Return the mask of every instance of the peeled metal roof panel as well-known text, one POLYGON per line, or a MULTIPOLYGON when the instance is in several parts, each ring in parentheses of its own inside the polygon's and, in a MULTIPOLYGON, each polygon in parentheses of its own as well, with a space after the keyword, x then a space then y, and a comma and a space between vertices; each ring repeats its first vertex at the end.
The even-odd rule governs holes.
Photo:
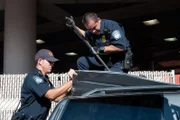
POLYGON ((157 81, 145 78, 127 74, 125 73, 118 72, 100 71, 88 71, 80 70, 75 72, 79 73, 78 74, 78 76, 73 79, 73 84, 72 95, 75 96, 79 96, 94 89, 100 88, 117 87, 119 86, 120 87, 137 86, 142 87, 140 86, 165 85, 176 85, 174 84, 173 84, 162 82, 157 81))

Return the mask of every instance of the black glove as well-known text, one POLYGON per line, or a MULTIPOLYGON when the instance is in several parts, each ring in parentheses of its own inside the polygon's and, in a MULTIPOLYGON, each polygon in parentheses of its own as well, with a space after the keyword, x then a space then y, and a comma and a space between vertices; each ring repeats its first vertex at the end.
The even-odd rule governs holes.
POLYGON ((98 54, 104 53, 104 46, 98 47, 100 46, 95 46, 91 48, 90 51, 91 53, 95 55, 98 54))
POLYGON ((74 26, 75 24, 74 20, 72 16, 68 17, 65 17, 66 22, 66 26, 70 28, 73 28, 73 24, 74 26))

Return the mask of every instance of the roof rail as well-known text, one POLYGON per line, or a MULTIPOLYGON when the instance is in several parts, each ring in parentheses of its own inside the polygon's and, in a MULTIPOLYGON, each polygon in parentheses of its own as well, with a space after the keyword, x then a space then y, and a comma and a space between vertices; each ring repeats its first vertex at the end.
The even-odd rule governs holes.
POLYGON ((118 94, 129 93, 146 93, 144 92, 152 93, 157 92, 155 93, 170 92, 175 92, 179 91, 180 93, 180 85, 175 85, 177 86, 171 85, 152 85, 154 86, 150 85, 152 86, 140 86, 142 87, 137 86, 123 87, 116 87, 102 88, 98 88, 90 91, 81 95, 81 96, 86 97, 86 96, 90 96, 98 94, 98 95, 100 94, 104 95, 111 94, 115 94, 120 93, 118 94))

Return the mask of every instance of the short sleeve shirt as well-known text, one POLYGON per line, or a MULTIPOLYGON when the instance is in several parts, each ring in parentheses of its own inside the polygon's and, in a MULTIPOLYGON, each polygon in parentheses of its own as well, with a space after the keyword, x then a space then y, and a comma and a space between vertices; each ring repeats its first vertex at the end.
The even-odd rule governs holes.
POLYGON ((129 42, 126 37, 125 34, 123 26, 121 24, 111 20, 101 19, 101 22, 100 35, 95 35, 91 33, 88 31, 85 32, 85 38, 89 40, 91 44, 93 44, 95 46, 104 46, 113 45, 121 49, 125 50, 128 45, 129 47, 129 42), (105 32, 106 31, 108 32, 105 32))
POLYGON ((24 80, 24 82, 22 86, 21 93, 21 100, 22 106, 27 104, 34 99, 34 102, 28 107, 26 107, 19 112, 23 112, 26 116, 32 117, 34 119, 45 119, 43 118, 47 117, 49 110, 51 106, 51 101, 43 96, 49 90, 53 88, 53 87, 47 76, 43 76, 40 70, 37 69, 35 70, 29 74, 27 76, 24 80))

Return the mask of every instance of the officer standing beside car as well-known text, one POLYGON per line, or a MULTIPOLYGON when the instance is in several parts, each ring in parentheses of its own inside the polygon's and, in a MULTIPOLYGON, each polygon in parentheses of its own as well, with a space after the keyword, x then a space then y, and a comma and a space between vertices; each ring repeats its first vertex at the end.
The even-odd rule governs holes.
MULTIPOLYGON (((82 19, 82 22, 87 30, 85 31, 76 26, 78 30, 83 36, 86 40, 88 40, 93 47, 96 52, 95 54, 99 54, 103 61, 107 64, 111 71, 122 72, 128 72, 128 71, 132 65, 132 54, 129 42, 126 37, 124 29, 122 25, 121 24, 111 20, 103 19, 102 19, 96 15, 98 14, 91 12, 87 12, 89 13, 85 13, 82 19)), ((81 56, 77 61, 77 66, 79 70, 91 70, 89 69, 95 70, 99 70, 103 69, 106 70, 99 60, 94 56, 81 56)), ((68 27, 72 28, 72 25, 76 25, 72 17, 71 17, 67 19, 66 24, 68 27)), ((90 51, 94 54, 94 53, 91 49, 90 51)))
MULTIPOLYGON (((70 90, 71 90, 72 86, 72 80, 70 80, 61 86, 55 88, 52 84, 48 78, 47 74, 50 73, 54 64, 58 59, 54 57, 52 52, 50 50, 46 49, 41 49, 36 53, 35 57, 36 65, 36 69, 27 75, 25 79, 24 80, 21 90, 21 106, 14 115, 11 120, 44 120, 47 118, 51 105, 51 101, 53 101, 57 102, 67 95, 70 90)), ((71 79, 72 79, 74 75, 78 75, 77 74, 73 69, 70 69, 67 73, 71 79)))

